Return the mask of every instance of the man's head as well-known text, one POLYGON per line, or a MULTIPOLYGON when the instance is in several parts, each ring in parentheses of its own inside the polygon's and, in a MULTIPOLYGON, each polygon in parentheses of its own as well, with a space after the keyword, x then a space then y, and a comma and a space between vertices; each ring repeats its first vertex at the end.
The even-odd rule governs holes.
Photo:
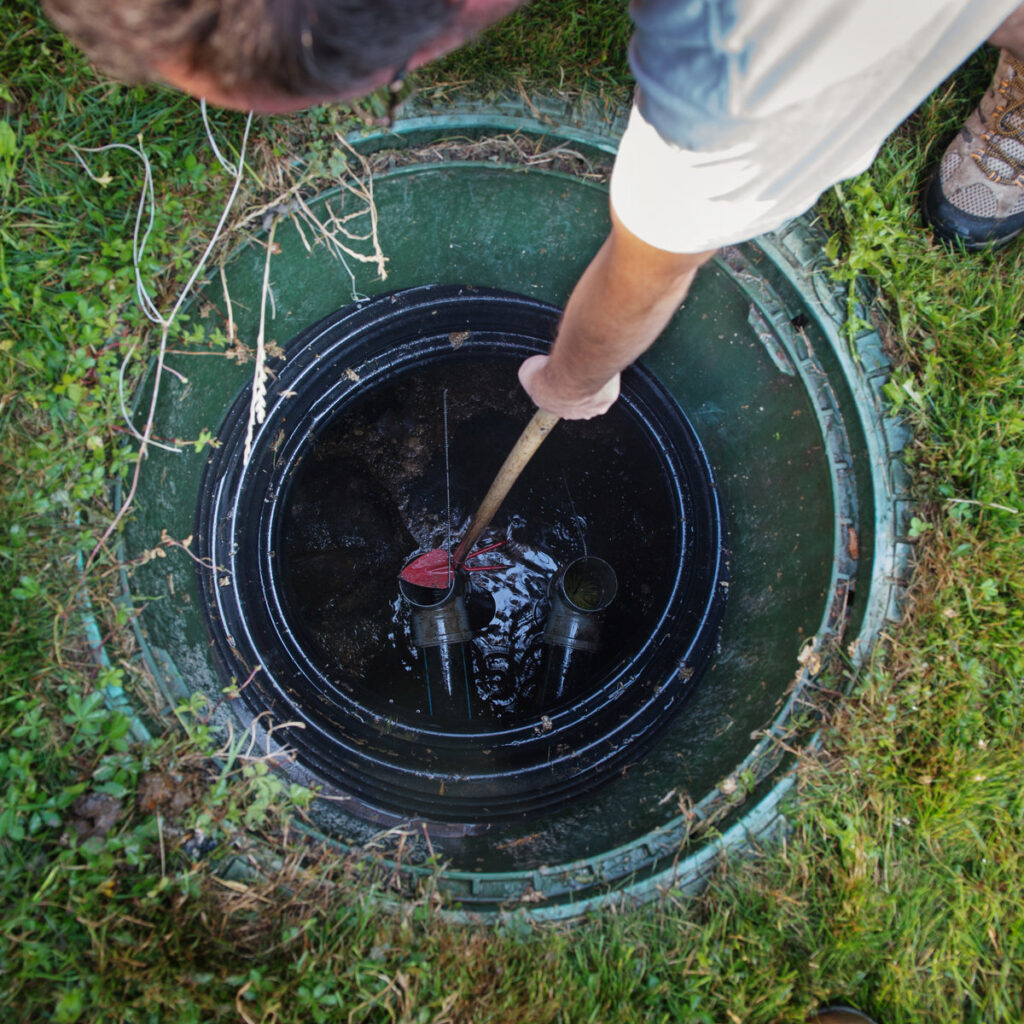
POLYGON ((525 0, 43 0, 48 14, 104 71, 126 82, 161 81, 222 106, 280 112, 360 96, 455 48, 521 4, 525 0))

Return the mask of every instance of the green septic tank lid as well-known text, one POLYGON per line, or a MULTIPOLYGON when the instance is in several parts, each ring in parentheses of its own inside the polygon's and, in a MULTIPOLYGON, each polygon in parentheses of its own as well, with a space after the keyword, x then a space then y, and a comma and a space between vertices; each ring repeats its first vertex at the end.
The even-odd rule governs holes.
MULTIPOLYGON (((726 248, 700 273, 689 298, 642 363, 671 393, 704 443, 729 528, 729 597, 720 638, 705 678, 651 752, 602 789, 547 817, 447 835, 406 828, 397 868, 410 885, 437 875, 442 892, 468 916, 488 918, 515 909, 540 918, 566 918, 617 899, 642 899, 699 886, 722 850, 739 850, 779 825, 779 806, 791 786, 789 749, 798 724, 818 706, 816 677, 837 659, 860 666, 885 623, 896 620, 910 549, 903 539, 905 472, 898 458, 907 432, 886 414, 881 391, 889 370, 878 335, 862 325, 851 342, 843 335, 847 290, 829 279, 820 234, 802 219, 744 245, 726 248)), ((371 161, 373 220, 388 277, 326 242, 310 225, 361 234, 369 223, 366 191, 333 190, 305 203, 309 216, 282 217, 275 227, 268 340, 280 346, 326 315, 372 295, 429 284, 491 287, 561 306, 608 230, 606 175, 621 125, 555 101, 535 101, 529 110, 509 102, 413 115, 389 129, 356 133, 348 141, 371 161)), ((207 695, 217 727, 238 726, 204 626, 193 563, 184 558, 136 566, 124 582, 131 596, 147 601, 136 622, 143 655, 171 703, 196 693, 207 695)), ((225 323, 224 291, 219 277, 206 284, 195 306, 206 340, 168 357, 175 373, 162 380, 154 433, 165 438, 196 438, 217 431, 231 403, 251 381, 252 367, 228 357, 214 335, 225 323)), ((149 452, 124 540, 126 561, 156 545, 163 529, 176 538, 192 534, 206 456, 186 446, 179 453, 149 452)), ((259 325, 266 244, 261 237, 239 247, 224 270, 239 338, 251 347, 259 325)), ((334 843, 380 848, 381 826, 345 811, 344 798, 316 801, 318 832, 334 843)), ((274 749, 273 730, 247 716, 259 749, 274 749)), ((316 785, 317 774, 293 764, 292 777, 316 785)), ((148 379, 136 399, 148 403, 153 381, 148 379)))

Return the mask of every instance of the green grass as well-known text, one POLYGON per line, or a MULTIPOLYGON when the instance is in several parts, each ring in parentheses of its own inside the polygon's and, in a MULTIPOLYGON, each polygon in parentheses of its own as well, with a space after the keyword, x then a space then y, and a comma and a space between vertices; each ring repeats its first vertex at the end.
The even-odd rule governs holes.
POLYGON ((623 94, 633 87, 626 60, 631 28, 621 5, 613 0, 593 3, 567 3, 562 0, 533 0, 528 5, 488 32, 476 43, 459 51, 434 68, 423 71, 426 79, 472 83, 474 89, 507 89, 514 80, 522 79, 535 86, 597 91, 608 88, 623 94))
MULTIPOLYGON (((144 137, 158 180, 158 215, 145 273, 158 284, 164 309, 210 231, 228 186, 198 145, 193 104, 152 89, 125 89, 99 80, 24 0, 3 6, 0 70, 0 391, 3 481, 0 544, 0 908, 0 1010, 11 1021, 620 1021, 795 1022, 830 997, 855 1003, 885 1023, 1016 1021, 1024 982, 1024 790, 1021 783, 1024 742, 1024 379, 1022 246, 971 258, 945 253, 918 226, 917 189, 987 78, 991 57, 978 56, 889 141, 872 170, 824 199, 838 274, 868 276, 881 292, 895 372, 887 394, 916 429, 908 457, 915 477, 917 569, 905 624, 883 642, 854 695, 827 725, 823 751, 802 759, 791 833, 782 845, 718 875, 702 897, 519 936, 454 928, 439 919, 429 890, 397 914, 384 914, 372 897, 388 880, 303 842, 291 828, 303 801, 258 767, 210 760, 211 738, 196 718, 149 746, 133 743, 127 720, 102 708, 101 690, 116 682, 143 706, 154 697, 132 654, 125 609, 115 604, 114 556, 104 548, 87 578, 111 663, 98 662, 82 635, 79 572, 110 520, 109 484, 134 469, 117 408, 117 368, 128 340, 154 341, 134 301, 129 245, 140 171, 123 153, 89 157, 101 185, 86 178, 69 150, 144 137), (280 850, 280 863, 234 883, 183 852, 182 840, 196 826, 252 865, 280 850)), ((538 1, 479 45, 420 78, 439 93, 461 81, 496 90, 525 74, 530 85, 624 95, 626 26, 620 4, 538 1)), ((329 163, 327 139, 338 111, 260 124, 253 195, 273 191, 280 156, 299 144, 329 163)), ((241 119, 217 113, 225 137, 238 138, 241 119)))

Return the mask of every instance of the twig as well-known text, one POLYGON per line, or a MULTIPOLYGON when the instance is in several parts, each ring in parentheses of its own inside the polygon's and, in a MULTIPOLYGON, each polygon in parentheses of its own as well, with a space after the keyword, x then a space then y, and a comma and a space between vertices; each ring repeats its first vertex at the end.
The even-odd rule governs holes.
POLYGON ((379 279, 383 281, 387 279, 386 265, 387 261, 380 245, 378 231, 378 216, 373 193, 373 172, 366 158, 353 147, 341 134, 335 136, 343 147, 358 160, 364 176, 356 187, 343 178, 341 184, 345 189, 366 203, 371 223, 370 237, 374 251, 373 261, 377 266, 379 279))
POLYGON ((214 138, 208 117, 206 97, 200 97, 200 110, 202 119, 207 136, 208 141, 215 156, 223 169, 230 175, 234 176, 239 174, 239 169, 241 165, 241 160, 237 166, 227 161, 221 153, 214 138))

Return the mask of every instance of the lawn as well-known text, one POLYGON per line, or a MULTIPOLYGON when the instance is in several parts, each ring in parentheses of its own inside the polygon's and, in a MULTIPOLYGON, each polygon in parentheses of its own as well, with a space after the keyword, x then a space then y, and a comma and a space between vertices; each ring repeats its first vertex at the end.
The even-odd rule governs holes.
MULTIPOLYGON (((126 433, 119 403, 162 335, 140 306, 132 263, 137 203, 149 158, 157 202, 140 273, 157 310, 169 311, 212 234, 233 181, 210 156, 196 103, 158 89, 120 87, 96 75, 27 0, 8 0, 0 13, 0 423, 2 427, 0 778, 0 1004, 6 1021, 285 1021, 797 1023, 820 1002, 841 998, 888 1024, 1018 1021, 1024 986, 1024 539, 1023 247, 967 257, 945 251, 919 226, 918 189, 988 79, 994 55, 980 52, 889 140, 870 172, 826 194, 817 209, 830 229, 836 274, 876 288, 894 371, 886 394, 915 432, 905 457, 913 477, 915 569, 903 624, 883 639, 850 698, 824 726, 822 749, 801 758, 787 837, 740 863, 725 864, 702 896, 596 916, 572 927, 534 927, 516 934, 458 927, 444 921, 430 892, 386 914, 376 895, 386 881, 362 865, 307 846, 295 828, 305 801, 258 765, 213 758, 219 740, 182 707, 178 726, 146 741, 103 699, 113 688, 144 709, 157 699, 135 655, 118 581, 112 484, 130 489, 138 448, 126 433), (241 880, 216 873, 182 846, 197 829, 274 868, 241 880), (83 624, 87 608, 101 631, 102 656, 83 624)), ((419 76, 414 85, 435 97, 512 89, 582 91, 619 103, 628 95, 622 3, 538 0, 476 47, 419 76)), ((287 184, 294 151, 329 176, 333 132, 382 104, 378 96, 351 110, 327 109, 254 123, 238 218, 287 184)), ((245 117, 211 111, 215 138, 239 140, 245 117)), ((167 337, 187 340, 189 321, 179 317, 167 337)))

